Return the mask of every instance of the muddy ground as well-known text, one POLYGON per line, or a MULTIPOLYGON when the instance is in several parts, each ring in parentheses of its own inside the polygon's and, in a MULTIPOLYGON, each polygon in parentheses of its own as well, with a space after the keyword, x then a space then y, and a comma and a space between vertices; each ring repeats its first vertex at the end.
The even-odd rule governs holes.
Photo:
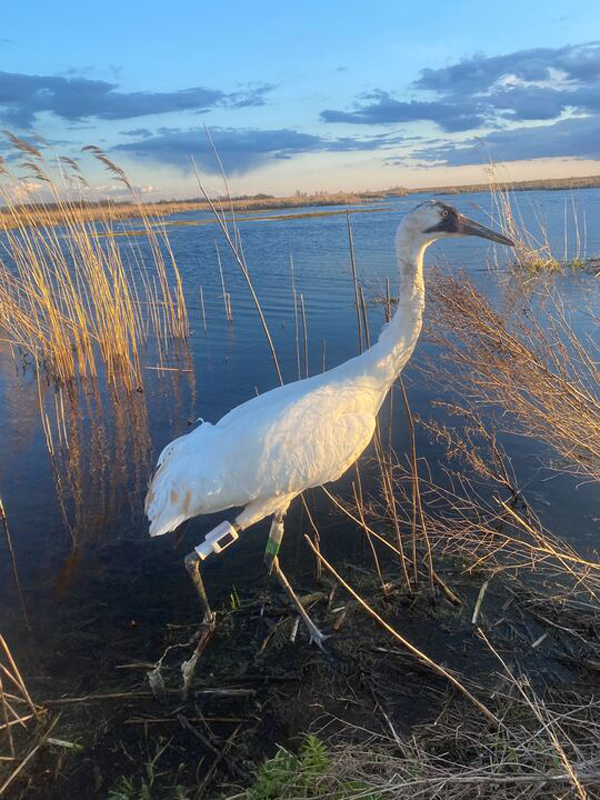
MULTIPOLYGON (((181 575, 158 591, 144 573, 145 557, 133 552, 139 563, 139 580, 132 581, 126 573, 106 576, 95 562, 93 573, 84 571, 69 591, 89 595, 89 579, 102 584, 95 607, 86 602, 74 614, 72 601, 65 624, 44 631, 44 609, 38 608, 35 647, 21 649, 21 667, 33 697, 47 709, 41 729, 60 714, 51 736, 62 743, 43 746, 12 785, 8 797, 53 800, 67 798, 143 798, 142 785, 151 783, 151 798, 224 797, 251 783, 257 766, 281 745, 296 750, 307 731, 320 731, 324 739, 351 724, 366 732, 405 737, 418 725, 433 721, 450 702, 466 709, 467 700, 444 679, 408 653, 325 574, 319 582, 311 568, 294 578, 298 593, 304 596, 315 621, 326 631, 338 630, 324 654, 310 644, 302 626, 295 632, 295 616, 278 586, 263 576, 251 579, 247 588, 221 589, 218 602, 219 624, 198 661, 188 698, 181 698, 181 666, 196 648, 198 606, 191 586, 183 603, 178 588, 181 575), (164 651, 160 680, 154 680, 154 695, 147 677, 164 651)), ((492 711, 497 707, 500 664, 477 632, 471 618, 485 575, 464 575, 462 564, 451 563, 437 569, 463 602, 455 606, 440 592, 432 598, 424 582, 418 594, 409 597, 400 586, 397 567, 387 564, 388 593, 385 598, 370 569, 340 564, 345 577, 399 633, 461 679, 492 711)), ((599 671, 592 668, 598 636, 594 621, 584 617, 565 624, 561 609, 548 605, 541 608, 521 585, 506 579, 492 578, 477 621, 511 668, 524 671, 537 690, 597 692, 599 671)))

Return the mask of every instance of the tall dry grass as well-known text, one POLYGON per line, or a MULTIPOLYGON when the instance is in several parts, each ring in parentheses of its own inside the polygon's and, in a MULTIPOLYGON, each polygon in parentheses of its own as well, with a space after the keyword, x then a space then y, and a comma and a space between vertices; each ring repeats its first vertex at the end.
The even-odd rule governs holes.
POLYGON ((181 280, 166 233, 158 220, 151 217, 121 170, 98 147, 84 147, 131 191, 132 201, 137 204, 144 237, 128 235, 128 229, 117 231, 109 203, 102 210, 102 216, 91 222, 88 218, 83 187, 87 184, 78 164, 71 159, 54 157, 51 162, 43 154, 44 146, 9 135, 14 151, 24 159, 20 164, 21 178, 9 170, 5 162, 0 165, 0 199, 4 205, 5 226, 0 267, 0 329, 5 340, 33 357, 39 369, 60 385, 70 385, 79 378, 95 379, 103 369, 109 382, 133 390, 143 387, 140 351, 152 337, 162 358, 173 340, 187 339, 189 328, 181 280), (19 202, 24 189, 36 206, 19 202), (145 241, 148 254, 142 253, 141 238, 145 241), (55 226, 55 214, 60 215, 60 227, 55 226))
POLYGON ((531 273, 552 273, 583 268, 586 264, 587 224, 585 213, 581 213, 572 190, 569 199, 564 199, 563 216, 563 251, 560 256, 551 244, 548 226, 540 208, 534 204, 529 204, 529 211, 533 218, 533 226, 527 227, 524 223, 522 211, 515 195, 517 189, 516 185, 499 180, 499 166, 491 163, 487 169, 491 202, 491 215, 505 235, 509 237, 514 243, 512 267, 517 271, 525 271, 531 273))
MULTIPOLYGON (((514 432, 544 442, 552 447, 558 456, 553 466, 558 469, 570 471, 585 480, 600 481, 600 349, 594 334, 596 312, 591 304, 580 318, 583 326, 575 325, 572 311, 553 285, 545 283, 540 294, 530 294, 524 303, 525 293, 508 288, 498 308, 463 273, 444 275, 438 273, 431 282, 430 301, 430 334, 439 347, 439 359, 430 372, 432 378, 453 390, 456 397, 470 408, 490 412, 500 409, 494 420, 498 430, 514 432)), ((592 292, 597 288, 589 281, 592 292)))

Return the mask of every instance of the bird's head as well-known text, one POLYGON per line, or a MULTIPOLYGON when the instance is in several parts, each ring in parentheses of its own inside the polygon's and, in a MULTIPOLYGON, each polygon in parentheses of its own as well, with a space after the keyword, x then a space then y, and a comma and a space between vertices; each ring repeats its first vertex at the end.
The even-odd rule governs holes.
POLYGON ((406 215, 402 224, 403 229, 413 237, 417 238, 428 244, 438 239, 457 236, 476 236, 509 246, 514 246, 514 242, 505 236, 494 231, 462 215, 452 206, 438 200, 429 200, 417 206, 406 215))

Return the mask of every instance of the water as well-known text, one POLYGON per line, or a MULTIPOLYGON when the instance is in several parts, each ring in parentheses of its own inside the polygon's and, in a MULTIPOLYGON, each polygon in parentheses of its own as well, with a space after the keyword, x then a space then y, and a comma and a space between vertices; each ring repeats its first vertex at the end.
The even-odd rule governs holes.
MULTIPOLYGON (((92 399, 82 397, 69 419, 69 455, 51 465, 40 420, 38 392, 32 370, 17 368, 6 348, 0 348, 0 406, 3 415, 0 460, 0 493, 6 508, 27 605, 37 636, 33 648, 49 677, 64 680, 69 691, 84 684, 92 690, 99 682, 97 658, 110 644, 133 659, 156 658, 163 625, 195 614, 194 598, 181 564, 183 556, 223 515, 193 522, 176 551, 168 538, 150 541, 142 512, 143 494, 158 451, 175 436, 185 433, 198 417, 215 423, 228 409, 278 384, 267 343, 243 277, 209 216, 190 213, 168 219, 169 238, 183 279, 191 324, 191 362, 172 360, 184 368, 161 375, 155 370, 156 353, 145 353, 145 394, 111 403, 105 389, 92 399), (215 255, 215 240, 221 246, 226 284, 232 299, 233 325, 226 322, 215 255), (200 287, 204 292, 207 326, 205 331, 200 306, 200 287), (202 219, 209 224, 184 224, 202 219)), ((345 214, 321 217, 318 209, 295 209, 290 213, 267 211, 241 217, 239 223, 249 270, 271 331, 285 381, 298 378, 290 256, 298 295, 302 294, 306 310, 309 371, 313 374, 356 355, 358 343, 345 214)), ((531 440, 505 437, 521 485, 527 484, 534 509, 558 533, 588 552, 594 550, 598 529, 598 486, 579 486, 568 476, 549 477, 538 466, 549 451, 531 440)), ((379 207, 350 208, 359 278, 370 297, 384 294, 386 276, 395 284, 394 232, 402 214, 429 195, 387 200, 379 207)), ((222 557, 207 562, 206 583, 217 604, 227 597, 232 585, 240 592, 265 578, 261 559, 268 526, 264 522, 222 557)), ((485 263, 495 260, 494 249, 480 239, 462 239, 433 245, 425 262, 464 269, 496 299, 506 251, 497 250, 500 272, 487 270, 485 263)), ((523 193, 517 197, 525 225, 534 229, 541 216, 556 252, 563 253, 565 203, 568 207, 567 238, 570 255, 576 255, 576 234, 571 215, 571 194, 558 191, 523 193)), ((313 502, 325 552, 352 558, 360 546, 360 533, 333 517, 317 494, 313 502)), ((426 356, 436 358, 435 348, 423 337, 405 374, 413 412, 428 418, 439 391, 417 369, 426 356)), ((6 556, 0 565, 0 626, 17 652, 26 639, 6 556)), ((600 191, 582 189, 575 194, 581 228, 580 237, 588 255, 600 254, 600 191)), ((301 574, 306 564, 298 509, 291 516, 283 554, 291 573, 301 574)), ((558 278, 560 293, 580 309, 595 296, 590 290, 596 278, 582 274, 558 278)), ((477 194, 456 197, 458 209, 486 223, 489 195, 477 194)), ((441 451, 419 432, 418 451, 428 459, 434 474, 441 451)), ((394 446, 398 452, 407 452, 406 425, 399 411, 394 429, 394 446)), ((368 306, 372 341, 383 323, 383 305, 368 306)), ((592 321, 583 312, 576 324, 593 335, 592 321)), ((45 402, 52 415, 52 387, 45 387, 45 402)), ((301 373, 305 369, 301 343, 301 373)))

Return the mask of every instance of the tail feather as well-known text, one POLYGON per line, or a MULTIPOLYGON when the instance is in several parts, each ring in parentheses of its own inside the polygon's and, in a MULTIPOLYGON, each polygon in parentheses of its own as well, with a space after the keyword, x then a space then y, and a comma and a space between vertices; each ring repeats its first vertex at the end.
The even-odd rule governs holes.
POLYGON ((200 428, 169 443, 161 453, 145 499, 145 512, 150 522, 150 537, 159 536, 174 530, 183 522, 199 513, 197 503, 200 498, 213 492, 215 488, 210 482, 202 478, 202 468, 204 459, 199 456, 206 454, 206 440, 216 430, 208 423, 204 423, 200 428))
POLYGON ((187 436, 183 436, 169 443, 163 450, 159 457, 156 468, 151 480, 145 500, 145 513, 150 522, 150 537, 159 536, 174 530, 189 517, 188 513, 191 500, 191 493, 190 489, 182 491, 178 467, 179 460, 176 456, 181 456, 187 436))

